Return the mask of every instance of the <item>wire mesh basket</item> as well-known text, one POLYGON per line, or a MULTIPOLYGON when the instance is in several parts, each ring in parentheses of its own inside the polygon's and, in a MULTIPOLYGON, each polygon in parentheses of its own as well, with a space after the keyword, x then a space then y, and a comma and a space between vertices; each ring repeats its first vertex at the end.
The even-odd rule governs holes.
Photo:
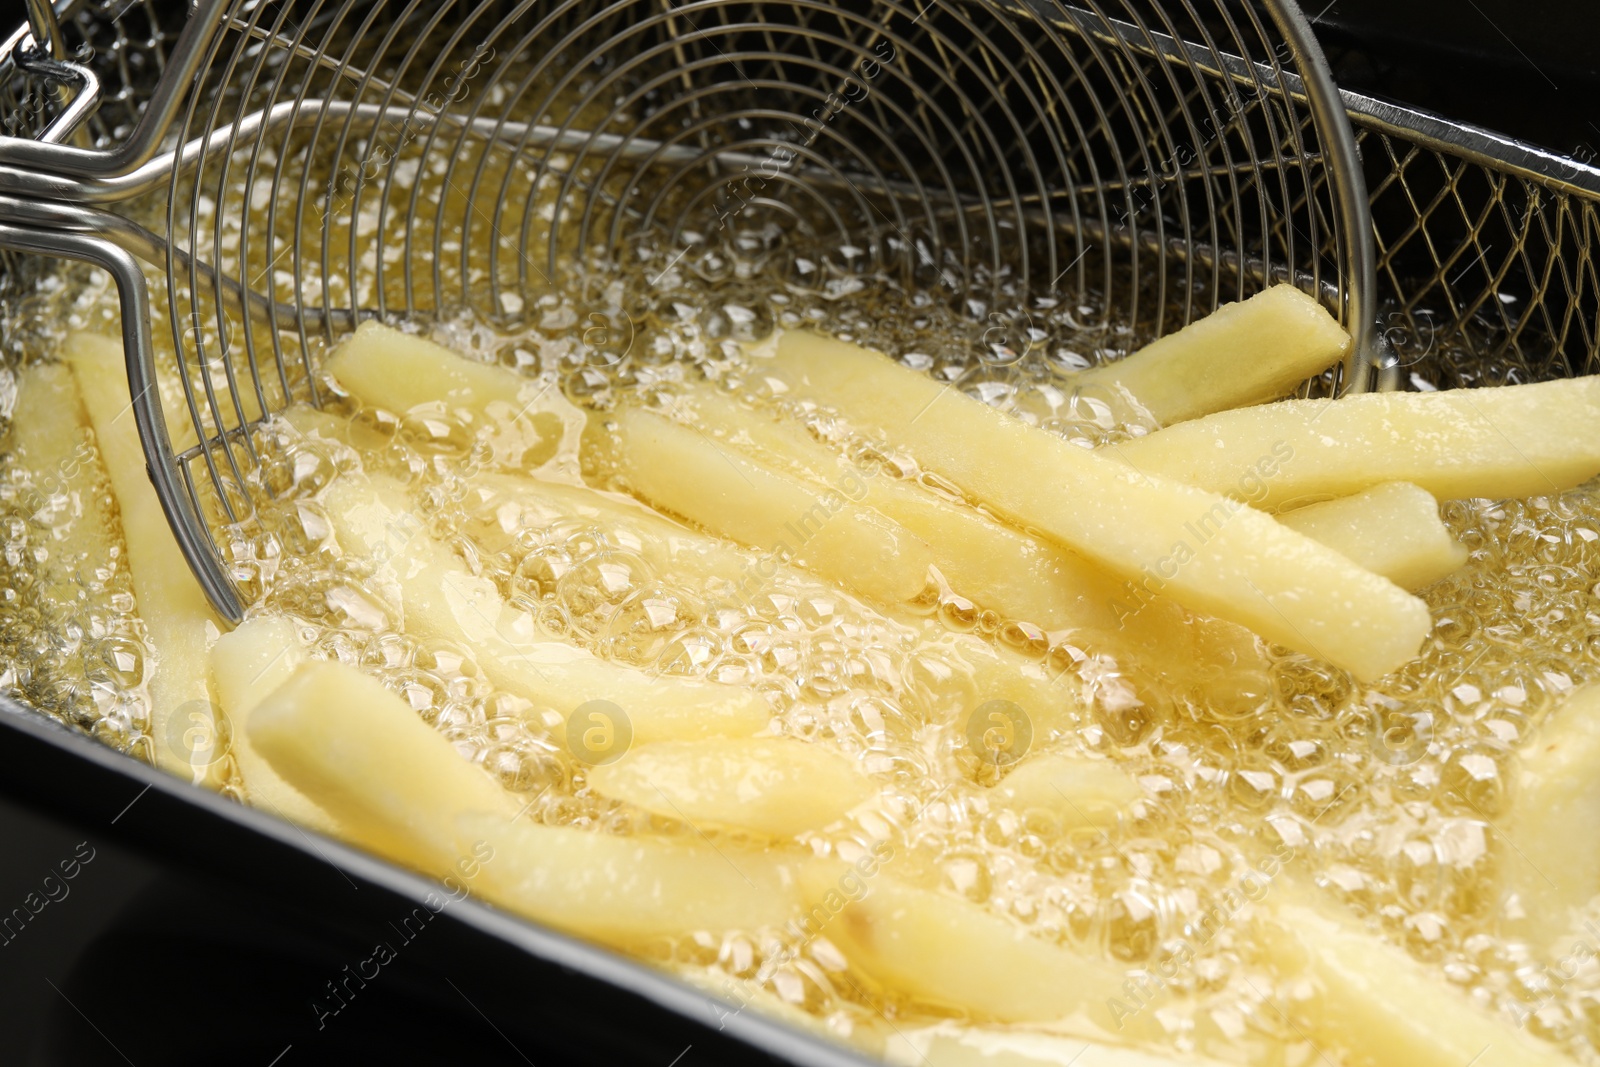
POLYGON ((9 138, 0 142, 0 232, 8 300, 27 294, 44 255, 85 259, 109 268, 121 290, 133 396, 153 476, 179 539, 219 612, 236 619, 242 607, 219 530, 249 518, 255 426, 293 400, 319 401, 318 359, 365 317, 431 320, 463 312, 502 330, 526 324, 541 294, 585 275, 585 263, 693 261, 708 254, 707 234, 733 233, 779 258, 779 278, 819 285, 873 278, 944 301, 981 320, 1037 297, 1068 299, 1089 316, 1147 338, 1285 279, 1319 296, 1358 336, 1355 359, 1327 389, 1395 385, 1398 369, 1425 381, 1513 380, 1582 370, 1595 359, 1594 171, 1458 125, 1335 91, 1308 27, 1292 4, 843 0, 641 0, 443 5, 202 0, 191 12, 151 0, 67 3, 12 35, 0 55, 0 97, 9 138), (152 386, 163 373, 180 379, 187 426, 168 427, 152 386))

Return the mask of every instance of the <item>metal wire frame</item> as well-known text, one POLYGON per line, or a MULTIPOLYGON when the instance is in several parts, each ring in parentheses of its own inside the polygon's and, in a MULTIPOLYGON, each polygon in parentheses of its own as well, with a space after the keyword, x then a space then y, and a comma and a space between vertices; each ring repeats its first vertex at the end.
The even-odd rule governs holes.
MULTIPOLYGON (((0 142, 0 218, 49 222, 158 260, 167 278, 169 324, 197 446, 152 466, 175 527, 211 509, 225 522, 246 517, 255 421, 295 397, 316 400, 313 357, 364 315, 430 315, 465 306, 508 326, 572 257, 628 254, 642 242, 688 250, 696 235, 736 211, 864 247, 866 268, 985 307, 1030 292, 1100 298, 1106 318, 1159 331, 1284 277, 1326 297, 1361 334, 1371 324, 1371 232, 1352 140, 1310 32, 1292 4, 1274 3, 1270 22, 1251 4, 1227 0, 913 3, 908 0, 578 0, 485 4, 202 1, 179 37, 152 31, 167 47, 139 120, 95 149, 18 138, 0 142), (165 215, 153 233, 81 205, 110 205, 149 189, 165 190, 165 215), (425 205, 412 175, 437 160, 450 196, 425 205), (372 249, 377 236, 400 242, 397 269, 372 249), (354 281, 369 263, 377 282, 363 300, 354 281), (448 285, 441 264, 458 256, 460 284, 448 285)), ((192 560, 225 617, 240 612, 216 552, 192 560)), ((1365 387, 1365 365, 1356 364, 1346 384, 1365 387)))

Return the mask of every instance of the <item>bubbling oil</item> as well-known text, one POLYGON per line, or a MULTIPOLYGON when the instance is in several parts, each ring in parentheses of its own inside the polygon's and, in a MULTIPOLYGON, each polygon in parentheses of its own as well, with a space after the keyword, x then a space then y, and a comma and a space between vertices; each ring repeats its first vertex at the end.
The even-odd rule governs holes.
MULTIPOLYGON (((894 876, 957 895, 1012 918, 1038 937, 1116 959, 1138 977, 1184 957, 1149 1005, 1176 1046, 1261 1065, 1301 1062, 1308 1050, 1241 922, 1203 923, 1234 898, 1261 856, 1290 849, 1299 868, 1485 1008, 1529 1017, 1528 1026, 1586 1063, 1600 1063, 1600 966, 1555 983, 1536 948, 1501 934, 1496 821, 1511 807, 1517 752, 1564 695, 1600 673, 1600 490, 1591 485, 1543 499, 1447 503, 1443 518, 1471 553, 1466 567, 1423 593, 1436 624, 1419 658, 1368 685, 1301 654, 1268 647, 1269 681, 1252 704, 1219 710, 1192 693, 1130 703, 1119 680, 1143 678, 1143 666, 1091 650, 1092 635, 1051 633, 985 609, 939 583, 911 605, 875 606, 783 564, 750 596, 722 597, 674 565, 682 546, 627 521, 545 514, 528 520, 491 553, 470 538, 469 481, 501 467, 484 425, 445 411, 389 412, 366 408, 327 383, 330 409, 351 421, 337 440, 270 422, 259 435, 263 462, 251 477, 257 511, 223 538, 255 613, 290 617, 314 655, 355 665, 379 678, 425 721, 529 803, 529 818, 604 832, 727 835, 636 811, 595 794, 561 741, 562 716, 493 687, 471 649, 407 635, 372 563, 340 552, 320 495, 334 479, 383 472, 408 484, 422 522, 548 630, 590 651, 649 671, 754 687, 771 702, 775 732, 838 748, 878 785, 877 801, 800 842, 816 854, 854 859, 885 838, 895 844, 894 876), (1067 828, 1048 812, 1001 807, 975 773, 963 729, 974 641, 1043 663, 1058 683, 1064 726, 1034 746, 1125 764, 1145 793, 1105 831, 1067 828)), ((687 249, 644 249, 633 265, 574 264, 572 283, 538 297, 526 326, 513 331, 467 315, 431 323, 434 338, 467 355, 544 380, 578 410, 600 419, 619 402, 653 403, 683 381, 708 380, 751 403, 781 408, 826 442, 886 475, 952 491, 911 457, 856 433, 828 410, 774 395, 740 347, 777 327, 815 329, 878 347, 987 404, 1088 447, 1131 431, 1109 409, 1073 392, 1069 372, 1119 357, 1146 340, 1132 326, 1104 326, 1100 307, 1012 294, 1014 307, 962 304, 852 273, 840 250, 789 248, 768 232, 699 234, 687 249), (627 351, 593 344, 588 292, 627 317, 627 351)), ((123 558, 58 565, 53 549, 73 517, 47 479, 10 461, 0 472, 0 683, 13 695, 122 749, 152 758, 146 681, 161 663, 144 641, 123 558)), ((785 928, 685 934, 636 947, 639 955, 724 993, 753 989, 872 1049, 887 1029, 944 1017, 856 975, 828 939, 785 928)), ((74 267, 8 309, 11 366, 48 358, 67 330, 117 328, 115 296, 103 274, 74 267)), ((1472 376, 1461 353, 1444 353, 1417 371, 1446 386, 1472 376)), ((726 544, 719 549, 754 568, 761 554, 726 544)), ((104 478, 93 482, 93 505, 110 510, 104 478)), ((170 370, 177 356, 158 330, 158 354, 170 370)))

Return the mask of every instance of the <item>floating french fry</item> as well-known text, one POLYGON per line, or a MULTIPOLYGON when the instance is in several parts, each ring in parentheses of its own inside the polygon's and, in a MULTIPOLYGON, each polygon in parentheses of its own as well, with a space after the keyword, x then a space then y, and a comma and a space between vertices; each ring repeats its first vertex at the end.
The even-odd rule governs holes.
POLYGON ((751 852, 726 844, 607 834, 593 831, 464 816, 458 824, 458 847, 482 841, 492 850, 472 888, 500 907, 566 931, 619 947, 634 947, 654 937, 680 937, 699 931, 751 930, 786 923, 798 909, 793 875, 771 852, 751 852))
POLYGON ((1372 487, 1354 495, 1296 509, 1279 515, 1279 522, 1338 551, 1356 563, 1412 591, 1423 589, 1459 569, 1469 557, 1466 548, 1456 541, 1439 516, 1437 501, 1425 490, 1411 483, 1393 482, 1372 487))
POLYGON ((1600 421, 1600 376, 1528 384, 1419 393, 1371 393, 1330 400, 1297 400, 1219 413, 1120 444, 1109 452, 1143 473, 1250 500, 1255 506, 1273 509, 1355 493, 1382 482, 1413 482, 1440 499, 1525 497, 1552 494, 1574 487, 1600 472, 1600 442, 1590 430, 1600 421), (1260 477, 1257 469, 1265 456, 1276 460, 1270 477, 1260 477))
POLYGON ((234 630, 219 637, 210 652, 211 679, 217 702, 233 728, 233 748, 248 802, 309 828, 337 837, 340 830, 332 817, 277 773, 269 761, 258 752, 249 737, 249 716, 263 698, 288 681, 298 667, 309 659, 289 619, 263 616, 245 621, 234 630))
POLYGON ((146 471, 144 457, 128 391, 128 381, 121 343, 101 336, 81 333, 68 337, 63 356, 73 371, 117 501, 134 590, 149 645, 156 653, 155 671, 149 683, 152 733, 159 767, 198 784, 219 785, 226 763, 227 722, 219 716, 208 691, 208 647, 222 630, 176 541, 146 471))
POLYGON ((1305 380, 1323 372, 1345 357, 1351 338, 1318 302, 1291 286, 1282 283, 1241 302, 1226 305, 1117 362, 1077 373, 1066 384, 1122 408, 1127 423, 1148 422, 1161 427, 1221 411, 1281 398, 1305 380))
POLYGON ((588 774, 589 785, 597 792, 666 817, 684 820, 692 825, 742 829, 784 839, 834 822, 875 792, 872 785, 849 760, 821 745, 784 738, 741 738, 659 743, 637 747, 615 762, 594 767, 588 774))
POLYGON ((1600 686, 1588 686, 1573 693, 1546 719, 1524 752, 1511 812, 1503 827, 1511 846, 1500 854, 1507 886, 1516 896, 1518 917, 1510 925, 1544 949, 1575 926, 1578 911, 1600 893, 1600 844, 1582 828, 1594 827, 1600 819, 1600 686))
POLYGON ((1218 495, 1144 473, 1041 431, 861 347, 808 333, 784 332, 772 343, 751 349, 761 373, 780 373, 792 390, 835 406, 858 425, 876 428, 967 492, 1025 528, 1033 529, 1119 574, 1150 595, 1163 593, 1194 611, 1238 623, 1275 642, 1328 661, 1363 678, 1379 677, 1414 658, 1431 623, 1425 604, 1400 588, 1259 512, 1218 495))
POLYGON ((839 889, 851 869, 838 862, 816 861, 802 870, 801 886, 806 898, 833 915, 821 931, 857 969, 874 980, 929 1004, 1003 1022, 1058 1020, 1077 1013, 1108 1029, 1113 1023, 1106 1005, 1107 991, 1120 987, 1127 975, 1108 961, 1083 955, 1033 937, 1020 926, 966 900, 906 884, 881 871, 866 881, 866 892, 848 900, 839 889))
POLYGON ((248 714, 249 741, 283 779, 336 819, 344 834, 374 852, 430 874, 449 873, 457 860, 458 817, 482 812, 507 823, 517 813, 518 805, 487 771, 465 760, 451 743, 421 720, 405 701, 359 670, 336 662, 310 662, 301 665, 248 714))
POLYGON ((410 511, 403 490, 390 480, 365 481, 354 476, 338 479, 327 489, 324 502, 344 551, 382 560, 398 586, 408 633, 472 648, 494 685, 566 715, 590 701, 608 701, 627 715, 633 742, 753 734, 769 724, 771 708, 755 691, 715 683, 655 676, 634 668, 602 660, 584 650, 540 632, 530 614, 508 606, 489 580, 472 575, 464 564, 428 534, 410 511))
POLYGON ((1054 753, 1043 753, 1028 758, 990 790, 991 796, 1000 803, 1019 810, 1040 809, 1053 813, 1065 827, 1103 827, 1115 824, 1120 814, 1145 794, 1125 769, 1113 761, 1076 758, 1054 753))
POLYGON ((666 417, 636 408, 624 408, 606 420, 604 430, 593 426, 590 440, 609 457, 632 490, 656 506, 731 539, 799 565, 879 603, 901 604, 923 591, 933 556, 928 545, 901 525, 854 501, 861 493, 860 480, 829 485, 777 471, 666 417))
POLYGON ((1300 1032, 1329 1053, 1343 1053, 1343 1062, 1379 1067, 1572 1067, 1572 1061, 1502 1018, 1484 1011, 1422 964, 1332 908, 1306 903, 1305 894, 1287 889, 1258 925, 1263 952, 1291 989, 1307 991, 1306 999, 1281 1005, 1300 1032))

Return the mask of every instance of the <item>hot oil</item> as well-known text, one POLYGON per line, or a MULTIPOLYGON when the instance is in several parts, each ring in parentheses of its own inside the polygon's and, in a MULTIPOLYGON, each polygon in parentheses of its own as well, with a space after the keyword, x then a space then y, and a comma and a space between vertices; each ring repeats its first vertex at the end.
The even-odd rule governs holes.
MULTIPOLYGON (((513 530, 493 553, 471 540, 470 480, 505 467, 482 425, 445 410, 406 414, 368 410, 332 391, 328 409, 350 420, 341 432, 304 436, 279 419, 262 431, 257 514, 224 538, 256 612, 291 616, 313 654, 361 666, 407 700, 417 714, 529 802, 529 818, 614 833, 700 834, 701 829, 629 810, 588 790, 584 765, 566 753, 561 715, 494 690, 469 650, 406 635, 376 566, 341 555, 318 497, 331 480, 364 472, 392 474, 411 486, 418 524, 456 549, 549 632, 643 669, 755 687, 772 703, 776 731, 846 751, 880 787, 879 801, 802 844, 852 860, 885 838, 894 846, 890 875, 944 890, 1012 917, 1038 937, 1108 955, 1126 965, 1135 994, 1108 990, 1127 1009, 1155 1014, 1175 1043, 1254 1063, 1299 1063, 1308 1052, 1250 941, 1248 900, 1260 895, 1262 857, 1283 858, 1281 878, 1318 881, 1468 996, 1518 1017, 1584 1062, 1600 1062, 1600 968, 1552 982, 1540 952, 1499 934, 1495 872, 1506 856, 1492 823, 1511 805, 1516 752, 1565 694, 1600 671, 1600 493, 1593 486, 1527 502, 1452 502, 1444 517, 1472 554, 1466 568, 1425 592, 1436 626, 1419 660, 1368 686, 1299 654, 1269 648, 1269 677, 1254 701, 1214 707, 1202 694, 1143 686, 1144 668, 1094 649, 1093 634, 1043 634, 934 584, 915 604, 875 607, 788 566, 752 585, 708 583, 685 576, 698 534, 663 535, 658 524, 547 515, 513 530), (1047 812, 1005 810, 991 799, 962 727, 978 695, 975 646, 1047 672, 1063 728, 1033 746, 1125 762, 1146 793, 1107 832, 1067 830, 1047 812)), ((817 329, 874 345, 994 406, 1088 446, 1127 432, 1104 406, 1074 393, 1068 373, 1137 347, 1137 330, 1103 326, 1097 304, 1039 301, 1000 291, 1012 304, 962 305, 853 273, 843 250, 793 247, 754 227, 701 234, 686 247, 645 248, 631 266, 577 265, 562 288, 536 296, 516 329, 472 314, 431 323, 432 336, 460 352, 543 379, 578 411, 599 420, 622 399, 650 403, 682 381, 708 379, 751 403, 779 408, 880 474, 947 486, 821 410, 775 394, 740 348, 776 327, 817 329), (597 341, 595 292, 608 334, 597 341)), ((160 665, 144 644, 121 561, 79 578, 72 599, 38 597, 62 511, 43 506, 39 478, 10 464, 0 487, 6 547, 0 570, 0 648, 11 693, 148 759, 146 677, 160 665)), ((767 996, 873 1048, 888 1031, 939 1017, 851 973, 822 928, 699 932, 636 950, 736 1001, 767 996)), ((68 328, 116 329, 114 296, 103 276, 70 270, 10 315, 30 330, 22 360, 43 359, 68 328)), ((761 555, 721 545, 737 577, 761 555)), ((157 329, 158 354, 169 370, 176 358, 169 332, 157 329)), ((1430 363, 1441 386, 1470 360, 1430 363)), ((561 458, 541 452, 514 465, 522 474, 561 458)))

